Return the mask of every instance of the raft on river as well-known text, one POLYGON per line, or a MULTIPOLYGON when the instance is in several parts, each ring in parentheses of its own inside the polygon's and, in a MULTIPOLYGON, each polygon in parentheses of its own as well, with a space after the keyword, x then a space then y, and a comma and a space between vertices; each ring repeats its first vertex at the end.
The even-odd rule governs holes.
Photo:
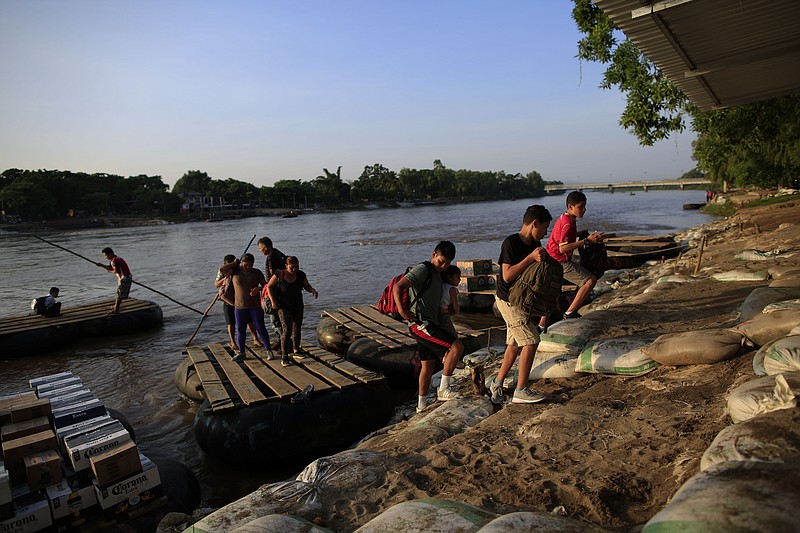
POLYGON ((279 358, 267 361, 261 348, 256 352, 248 348, 247 358, 240 363, 233 362, 231 349, 220 344, 211 344, 206 347, 187 347, 187 358, 176 368, 175 381, 178 389, 189 398, 202 402, 194 421, 194 431, 198 444, 209 455, 229 463, 263 468, 278 465, 281 461, 346 447, 383 425, 389 420, 394 408, 391 391, 384 377, 353 364, 334 354, 310 345, 302 346, 309 355, 296 359, 294 364, 283 368, 279 358))
POLYGON ((677 242, 670 236, 624 236, 622 237, 607 237, 604 242, 609 261, 609 268, 632 268, 640 266, 648 261, 673 258, 688 250, 688 246, 677 242))
POLYGON ((0 318, 0 357, 11 358, 42 354, 70 344, 84 337, 108 336, 129 334, 160 326, 164 317, 160 306, 153 302, 129 298, 122 301, 119 314, 108 314, 114 304, 114 300, 103 300, 84 305, 63 307, 60 315, 55 317, 32 314, 0 318))
MULTIPOLYGON (((317 330, 320 343, 326 349, 340 353, 345 349, 347 360, 374 371, 383 373, 392 385, 402 387, 417 387, 419 362, 416 352, 416 341, 409 333, 406 323, 380 313, 374 306, 367 305, 333 310, 325 310, 317 330), (347 341, 346 346, 333 344, 347 341)), ((502 329, 502 322, 491 313, 471 314, 471 328, 455 323, 456 330, 464 345, 466 355, 486 345, 492 328, 502 329)))

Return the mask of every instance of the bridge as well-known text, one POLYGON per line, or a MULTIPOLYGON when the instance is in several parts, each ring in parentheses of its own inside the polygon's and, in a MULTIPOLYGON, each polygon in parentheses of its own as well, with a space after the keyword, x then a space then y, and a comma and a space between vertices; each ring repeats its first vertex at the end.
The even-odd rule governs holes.
POLYGON ((545 186, 545 191, 550 194, 560 194, 570 190, 606 190, 612 192, 616 189, 629 189, 633 188, 646 190, 653 187, 661 187, 678 188, 683 190, 686 185, 711 185, 713 181, 703 178, 698 178, 694 179, 681 179, 650 181, 633 181, 609 183, 563 184, 553 184, 545 186))

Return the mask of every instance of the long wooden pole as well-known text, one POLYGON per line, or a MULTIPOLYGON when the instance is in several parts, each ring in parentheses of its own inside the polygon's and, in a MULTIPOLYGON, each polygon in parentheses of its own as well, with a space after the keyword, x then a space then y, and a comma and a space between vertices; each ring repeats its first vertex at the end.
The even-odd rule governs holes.
MULTIPOLYGON (((203 322, 211 309, 219 298, 219 291, 217 293, 212 301, 203 313, 200 322, 195 330, 192 334, 187 341, 186 346, 189 346, 201 327, 203 322)), ((240 257, 240 259, 246 254, 253 241, 255 240, 256 235, 253 236, 244 250, 240 257)))
POLYGON ((706 241, 706 235, 703 235, 701 239, 699 251, 696 265, 694 271, 693 275, 697 275, 699 271, 703 254, 704 248, 706 241))
MULTIPOLYGON (((172 298, 164 293, 137 281, 133 281, 131 282, 158 294, 175 303, 183 307, 199 314, 203 314, 203 312, 198 310, 172 298)), ((99 263, 92 260, 71 250, 35 235, 32 236, 37 239, 50 245, 65 251, 89 262, 96 265, 99 263)))

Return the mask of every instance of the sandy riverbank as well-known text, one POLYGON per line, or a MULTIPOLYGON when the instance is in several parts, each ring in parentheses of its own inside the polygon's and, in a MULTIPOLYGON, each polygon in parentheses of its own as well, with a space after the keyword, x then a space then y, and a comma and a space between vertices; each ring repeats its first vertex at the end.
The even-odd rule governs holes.
MULTIPOLYGON (((752 348, 736 358, 710 365, 662 366, 637 378, 580 373, 576 377, 538 380, 532 387, 549 396, 544 403, 532 405, 506 405, 492 412, 491 404, 474 399, 463 404, 469 423, 446 425, 435 417, 457 407, 457 402, 440 403, 424 414, 402 413, 405 419, 358 445, 359 459, 349 475, 316 478, 315 489, 287 498, 286 487, 267 486, 199 523, 200 530, 229 530, 269 513, 296 514, 336 532, 352 532, 396 504, 419 498, 436 498, 465 503, 499 515, 520 511, 554 512, 613 531, 637 531, 668 503, 680 486, 700 471, 700 458, 721 430, 732 423, 726 408, 726 397, 733 388, 754 378, 752 348), (369 457, 381 457, 372 470, 369 457)), ((600 298, 594 306, 606 307, 598 340, 629 336, 652 339, 662 334, 732 327, 739 322, 739 306, 755 288, 767 286, 771 281, 720 282, 710 275, 733 270, 762 271, 772 267, 798 265, 800 246, 800 201, 741 210, 736 216, 684 232, 694 245, 684 257, 637 271, 639 278, 600 298), (798 255, 761 261, 738 261, 734 255, 746 249, 796 251, 798 255), (687 275, 687 282, 667 284, 653 296, 643 295, 643 290, 660 277, 672 274, 687 275), (699 271, 694 275, 702 234, 707 235, 699 271)), ((771 430, 778 436, 797 426, 797 415, 776 417, 771 430)), ((486 375, 497 371, 499 356, 486 363, 486 375)), ((469 378, 459 384, 465 395, 473 395, 469 378)))

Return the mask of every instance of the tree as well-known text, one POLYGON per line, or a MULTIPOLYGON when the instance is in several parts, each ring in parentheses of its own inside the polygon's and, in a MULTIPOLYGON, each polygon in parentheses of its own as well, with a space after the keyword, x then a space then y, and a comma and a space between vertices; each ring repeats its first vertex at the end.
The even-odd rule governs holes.
POLYGON ((205 196, 207 192, 212 180, 207 173, 195 170, 191 171, 188 171, 178 180, 172 190, 177 193, 186 193, 190 192, 199 193, 205 196))
POLYGON ((324 175, 319 175, 313 180, 312 184, 317 201, 326 205, 340 205, 349 201, 351 186, 343 182, 341 178, 341 166, 339 166, 335 174, 330 172, 327 168, 323 168, 324 175))

